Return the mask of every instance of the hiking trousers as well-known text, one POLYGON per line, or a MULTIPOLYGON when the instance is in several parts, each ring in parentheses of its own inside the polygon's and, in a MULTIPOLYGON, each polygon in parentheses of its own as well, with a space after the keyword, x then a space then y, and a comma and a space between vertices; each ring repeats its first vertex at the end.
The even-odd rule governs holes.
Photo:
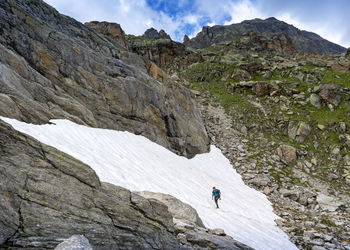
POLYGON ((216 208, 219 208, 218 204, 218 200, 220 197, 219 196, 215 196, 214 198, 216 206, 218 207, 216 208))

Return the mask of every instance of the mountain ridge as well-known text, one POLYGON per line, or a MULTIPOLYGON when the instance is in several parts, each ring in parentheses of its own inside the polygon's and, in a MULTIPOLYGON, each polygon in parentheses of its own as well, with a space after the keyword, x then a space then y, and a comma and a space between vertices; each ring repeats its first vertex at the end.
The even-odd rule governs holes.
POLYGON ((312 52, 318 54, 340 54, 345 52, 346 48, 331 42, 323 38, 319 35, 315 33, 299 29, 285 22, 279 20, 273 17, 263 19, 256 18, 251 20, 246 20, 238 23, 227 25, 204 26, 200 32, 194 37, 188 40, 185 35, 184 39, 188 46, 198 49, 199 48, 205 48, 218 43, 236 40, 245 33, 250 32, 255 32, 262 35, 269 36, 280 33, 286 34, 292 39, 296 46, 297 52, 312 52))

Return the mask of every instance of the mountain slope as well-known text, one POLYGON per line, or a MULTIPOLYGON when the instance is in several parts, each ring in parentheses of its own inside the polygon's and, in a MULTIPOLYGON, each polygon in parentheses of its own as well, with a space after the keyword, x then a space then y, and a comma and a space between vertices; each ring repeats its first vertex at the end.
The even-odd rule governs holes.
POLYGON ((211 27, 206 26, 202 28, 202 31, 197 34, 196 37, 186 41, 186 45, 195 48, 205 48, 218 43, 236 40, 247 32, 255 32, 261 35, 268 36, 273 36, 271 35, 282 33, 290 37, 294 43, 298 52, 312 52, 318 54, 339 54, 343 53, 347 50, 343 47, 328 41, 316 34, 311 32, 300 30, 297 28, 282 21, 280 21, 275 18, 269 18, 262 20, 257 18, 252 20, 247 20, 240 23, 223 26, 224 25, 218 25, 211 27))
POLYGON ((337 249, 344 249, 350 245, 350 202, 350 153, 350 106, 349 102, 350 84, 350 55, 331 56, 302 53, 293 53, 293 46, 286 46, 278 36, 269 38, 258 36, 254 33, 248 33, 236 41, 217 44, 196 51, 202 55, 203 60, 177 73, 184 85, 194 90, 199 102, 203 104, 202 112, 208 133, 214 145, 221 149, 242 176, 246 184, 267 194, 274 207, 277 214, 284 218, 279 224, 300 249, 311 249, 318 246, 337 249))
POLYGON ((54 118, 64 118, 91 126, 130 131, 137 134, 141 134, 181 155, 192 157, 197 153, 208 151, 208 138, 196 104, 190 91, 178 85, 165 82, 161 83, 148 75, 145 63, 141 57, 129 52, 122 46, 111 41, 71 18, 61 15, 51 7, 42 1, 30 1, 8 0, 0 2, 0 76, 0 114, 30 122, 42 123, 54 118))
POLYGON ((137 136, 127 132, 122 132, 103 129, 90 128, 64 120, 51 120, 53 124, 39 125, 28 124, 11 119, 1 118, 22 132, 30 135, 43 142, 59 149, 90 165, 94 169, 101 180, 137 191, 149 190, 155 192, 160 192, 173 195, 182 201, 191 205, 196 209, 204 224, 210 228, 222 228, 237 240, 256 249, 296 249, 295 245, 289 242, 288 238, 276 225, 274 221, 277 217, 272 211, 271 204, 264 195, 250 188, 243 183, 241 178, 232 167, 229 162, 216 147, 211 147, 210 153, 198 155, 191 160, 178 156, 173 153, 141 136, 137 136), (220 202, 220 209, 216 209, 214 203, 211 199, 211 188, 215 184, 222 192, 222 198, 220 202))

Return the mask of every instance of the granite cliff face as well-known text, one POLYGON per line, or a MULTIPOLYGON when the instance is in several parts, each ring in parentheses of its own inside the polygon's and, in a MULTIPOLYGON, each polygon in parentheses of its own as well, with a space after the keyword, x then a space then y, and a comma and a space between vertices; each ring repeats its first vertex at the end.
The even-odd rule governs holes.
POLYGON ((300 30, 297 28, 282 21, 280 21, 275 18, 269 18, 262 20, 257 18, 252 20, 247 20, 240 23, 223 26, 222 25, 218 25, 211 27, 206 26, 202 28, 202 31, 198 33, 195 37, 189 40, 184 38, 186 45, 195 48, 205 48, 218 43, 236 40, 244 34, 248 32, 256 32, 257 34, 269 37, 278 34, 284 34, 291 38, 298 52, 312 52, 318 54, 339 54, 343 53, 347 50, 343 47, 328 41, 316 34, 311 32, 300 30))
POLYGON ((0 55, 0 68, 1 76, 0 80, 1 102, 0 114, 28 122, 37 123, 44 123, 53 118, 65 118, 88 126, 130 131, 136 134, 141 134, 179 154, 192 157, 197 153, 208 151, 208 138, 198 110, 190 92, 177 84, 161 83, 148 75, 144 60, 123 48, 123 33, 119 27, 104 24, 104 31, 108 30, 108 36, 102 36, 75 20, 60 14, 42 1, 25 1, 9 0, 0 2, 0 55))

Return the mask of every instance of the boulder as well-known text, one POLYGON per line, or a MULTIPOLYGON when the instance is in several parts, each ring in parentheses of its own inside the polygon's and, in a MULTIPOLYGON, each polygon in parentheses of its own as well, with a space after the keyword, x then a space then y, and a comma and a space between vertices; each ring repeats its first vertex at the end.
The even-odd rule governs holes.
POLYGON ((231 76, 234 80, 239 81, 247 81, 251 80, 251 78, 250 74, 246 71, 242 69, 235 69, 231 76))
POLYGON ((317 108, 321 108, 321 99, 318 95, 313 93, 314 94, 311 94, 309 99, 311 104, 317 108))
POLYGON ((72 236, 56 246, 54 250, 93 250, 87 238, 86 238, 82 235, 74 235, 72 236))
POLYGON ((261 97, 264 96, 269 95, 270 89, 270 87, 268 83, 262 82, 255 82, 253 86, 253 90, 256 94, 256 95, 261 97))
POLYGON ((348 134, 343 134, 339 135, 339 140, 343 142, 349 147, 350 147, 350 135, 348 134))
POLYGON ((287 190, 289 189, 282 189, 284 188, 280 189, 280 194, 285 197, 288 197, 293 200, 296 201, 299 199, 300 195, 300 194, 299 190, 295 189, 287 190))
POLYGON ((321 193, 322 194, 317 195, 317 201, 321 208, 321 209, 332 212, 336 211, 341 205, 345 205, 344 204, 340 199, 335 197, 329 196, 326 195, 321 193))
POLYGON ((302 121, 298 122, 290 122, 288 128, 288 134, 289 138, 294 139, 298 142, 300 143, 304 142, 308 135, 310 134, 311 130, 311 126, 308 124, 302 121))
POLYGON ((186 239, 186 241, 192 245, 196 249, 217 249, 238 250, 253 250, 252 248, 244 244, 238 242, 233 239, 229 236, 219 236, 215 234, 211 234, 203 231, 190 231, 185 233, 186 239))
POLYGON ((317 87, 315 92, 316 92, 321 99, 328 104, 332 104, 336 106, 338 106, 341 101, 340 88, 340 87, 338 84, 334 83, 323 83, 317 87))
POLYGON ((297 158, 296 149, 293 147, 289 145, 281 145, 281 146, 277 148, 277 153, 283 163, 288 164, 296 160, 297 158))
POLYGON ((146 198, 151 199, 155 199, 165 204, 168 208, 170 213, 173 215, 174 219, 176 219, 186 223, 205 228, 205 227, 197 212, 193 207, 188 204, 182 202, 178 199, 170 195, 166 194, 151 192, 147 191, 144 191, 140 192, 135 192, 138 194, 146 198))

